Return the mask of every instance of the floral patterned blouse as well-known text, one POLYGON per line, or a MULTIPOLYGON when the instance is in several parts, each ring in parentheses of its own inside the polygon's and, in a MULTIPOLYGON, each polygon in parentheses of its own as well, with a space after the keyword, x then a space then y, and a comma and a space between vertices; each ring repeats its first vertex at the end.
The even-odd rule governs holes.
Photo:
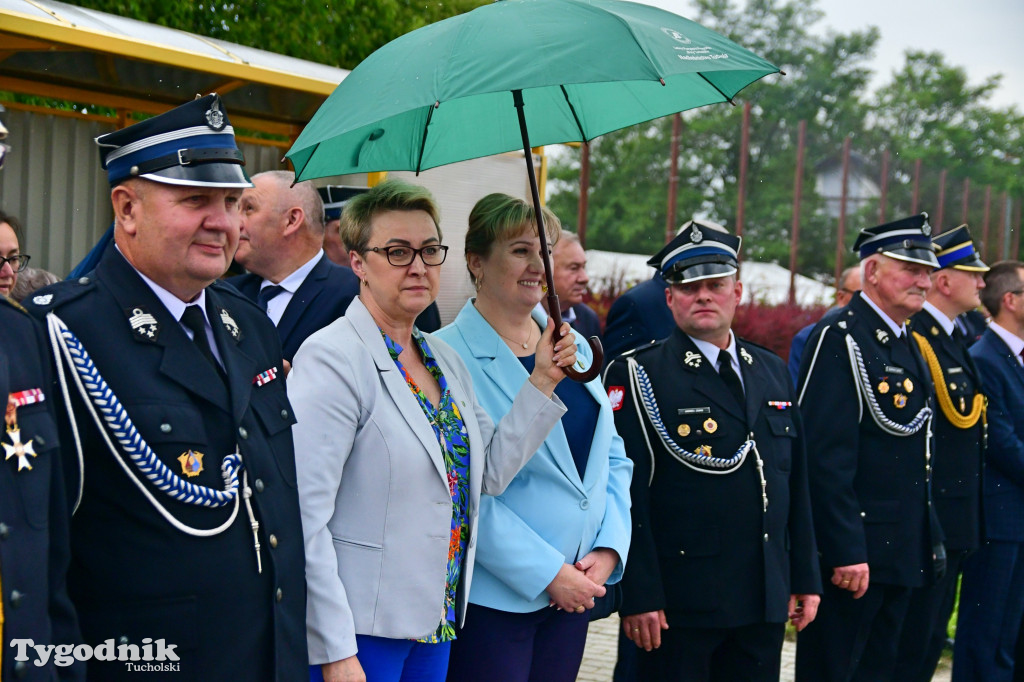
POLYGON ((427 369, 439 384, 441 391, 440 404, 434 407, 399 360, 403 348, 381 330, 382 336, 392 359, 402 374, 433 429, 438 441, 446 468, 448 485, 452 500, 452 510, 445 590, 438 628, 432 635, 419 641, 429 643, 439 643, 455 640, 455 600, 463 554, 469 535, 468 513, 469 493, 468 468, 469 464, 468 435, 465 425, 442 372, 422 334, 414 328, 413 336, 427 369))

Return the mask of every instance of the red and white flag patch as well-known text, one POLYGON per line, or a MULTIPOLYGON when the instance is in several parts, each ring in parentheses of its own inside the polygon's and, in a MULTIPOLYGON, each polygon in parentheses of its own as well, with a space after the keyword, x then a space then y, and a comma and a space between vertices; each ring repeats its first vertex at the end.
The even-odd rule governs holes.
POLYGON ((624 401, 624 386, 610 386, 608 389, 608 397, 613 411, 617 411, 621 409, 624 401))

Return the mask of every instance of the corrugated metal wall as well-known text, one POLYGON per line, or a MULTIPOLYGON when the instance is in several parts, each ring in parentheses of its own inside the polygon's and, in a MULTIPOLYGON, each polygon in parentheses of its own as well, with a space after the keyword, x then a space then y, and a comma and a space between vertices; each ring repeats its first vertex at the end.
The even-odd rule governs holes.
MULTIPOLYGON (((32 256, 31 266, 48 270, 63 277, 85 256, 110 224, 112 214, 106 177, 100 166, 95 137, 115 129, 114 125, 91 120, 13 110, 7 112, 8 142, 12 148, 0 173, 0 208, 17 217, 25 228, 22 252, 32 256)), ((284 151, 276 147, 246 143, 240 145, 247 160, 247 173, 282 168, 280 161, 284 151)))

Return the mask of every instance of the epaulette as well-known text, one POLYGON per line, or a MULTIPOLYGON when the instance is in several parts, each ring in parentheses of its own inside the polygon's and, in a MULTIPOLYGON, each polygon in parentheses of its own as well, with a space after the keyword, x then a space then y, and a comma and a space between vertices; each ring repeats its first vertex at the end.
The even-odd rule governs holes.
POLYGON ((835 332, 845 334, 858 323, 858 319, 854 311, 848 306, 837 311, 831 316, 827 313, 818 324, 827 324, 830 330, 835 330, 835 332))
POLYGON ((763 345, 743 337, 737 337, 737 343, 745 346, 759 349, 777 357, 779 356, 775 351, 763 345))
POLYGON ((626 357, 634 355, 646 350, 651 349, 660 345, 666 340, 664 339, 660 340, 652 340, 637 347, 621 353, 618 357, 626 357))
POLYGON ((21 312, 22 313, 27 314, 27 311, 21 304, 5 295, 0 296, 0 298, 5 304, 21 312))
POLYGON ((67 280, 50 285, 39 290, 24 300, 25 307, 30 313, 40 317, 53 310, 94 290, 96 286, 94 279, 88 276, 83 276, 73 280, 67 280))
MULTIPOLYGON (((243 294, 233 285, 223 280, 217 280, 208 286, 208 289, 214 289, 218 294, 233 299, 233 303, 236 301, 245 305, 250 306, 259 310, 257 304, 252 300, 243 294)), ((264 314, 264 311, 260 310, 260 314, 264 314)))

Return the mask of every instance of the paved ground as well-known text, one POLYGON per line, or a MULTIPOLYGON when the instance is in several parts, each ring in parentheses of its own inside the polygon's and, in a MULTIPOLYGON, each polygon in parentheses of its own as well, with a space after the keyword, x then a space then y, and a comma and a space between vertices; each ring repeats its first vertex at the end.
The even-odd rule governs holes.
MULTIPOLYGON (((577 680, 581 682, 610 682, 616 658, 616 652, 619 623, 617 614, 591 624, 583 660, 577 680)), ((794 673, 795 657, 795 643, 787 641, 784 646, 782 657, 782 671, 780 682, 792 682, 794 673)), ((944 658, 932 682, 948 682, 950 678, 948 658, 944 658)))

